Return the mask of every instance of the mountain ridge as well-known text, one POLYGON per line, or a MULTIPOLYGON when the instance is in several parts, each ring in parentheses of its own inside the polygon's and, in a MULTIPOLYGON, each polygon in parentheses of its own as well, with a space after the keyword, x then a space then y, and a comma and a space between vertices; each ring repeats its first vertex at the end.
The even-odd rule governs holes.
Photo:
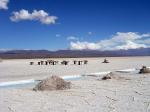
POLYGON ((150 56, 150 48, 141 48, 137 49, 121 50, 106 51, 92 50, 60 50, 56 51, 42 50, 12 50, 4 51, 0 52, 0 58, 7 59, 23 59, 40 58, 74 58, 91 57, 115 57, 132 56, 150 56))

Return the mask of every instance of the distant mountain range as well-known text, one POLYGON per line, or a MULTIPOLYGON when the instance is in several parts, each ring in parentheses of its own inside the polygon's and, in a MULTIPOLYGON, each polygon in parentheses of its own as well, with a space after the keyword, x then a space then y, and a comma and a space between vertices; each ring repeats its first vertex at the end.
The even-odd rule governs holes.
POLYGON ((150 56, 150 48, 142 48, 138 49, 134 49, 124 50, 106 51, 89 50, 60 50, 56 51, 40 50, 10 50, 6 51, 4 50, 0 51, 0 58, 5 59, 23 59, 40 58, 69 58, 86 57, 115 57, 132 56, 150 56))

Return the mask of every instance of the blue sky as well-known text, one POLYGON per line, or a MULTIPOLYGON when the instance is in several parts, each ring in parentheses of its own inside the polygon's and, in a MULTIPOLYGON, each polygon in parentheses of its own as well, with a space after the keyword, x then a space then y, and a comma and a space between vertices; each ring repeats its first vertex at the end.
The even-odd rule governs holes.
POLYGON ((124 49, 144 47, 149 47, 150 45, 150 1, 148 0, 0 0, 0 48, 3 49, 47 49, 51 50, 66 49, 70 48, 73 49, 102 49, 106 50, 113 49, 124 49), (28 17, 24 17, 24 15, 19 16, 21 10, 24 10, 28 12, 28 17), (41 10, 48 15, 45 16, 41 15, 35 16, 34 10, 36 10, 36 15, 41 10), (5 1, 5 6, 1 3, 5 1), (52 18, 54 15, 57 19, 52 18), (117 41, 119 40, 124 40, 123 41, 117 41), (48 21, 46 21, 48 17, 48 21))

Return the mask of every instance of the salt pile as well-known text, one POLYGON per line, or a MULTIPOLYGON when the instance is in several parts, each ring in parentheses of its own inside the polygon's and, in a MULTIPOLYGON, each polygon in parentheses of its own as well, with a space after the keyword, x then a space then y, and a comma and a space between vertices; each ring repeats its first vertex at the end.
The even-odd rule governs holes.
POLYGON ((145 66, 143 66, 142 69, 141 68, 139 73, 141 74, 144 73, 150 73, 150 68, 148 68, 145 66))
POLYGON ((33 90, 37 91, 38 90, 42 91, 47 90, 51 91, 54 90, 59 90, 70 89, 71 87, 71 83, 66 81, 61 78, 57 76, 51 76, 51 77, 41 81, 41 82, 37 84, 35 88, 33 90))
POLYGON ((106 75, 101 78, 103 80, 114 79, 118 80, 123 79, 125 78, 118 75, 120 74, 116 74, 112 72, 110 72, 110 73, 106 75))

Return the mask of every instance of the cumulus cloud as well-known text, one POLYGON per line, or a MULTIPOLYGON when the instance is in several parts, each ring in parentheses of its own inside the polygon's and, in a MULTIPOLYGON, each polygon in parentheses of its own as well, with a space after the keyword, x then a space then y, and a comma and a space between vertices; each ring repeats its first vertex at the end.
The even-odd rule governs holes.
POLYGON ((59 19, 55 16, 51 16, 46 12, 43 10, 38 10, 40 11, 35 10, 31 13, 27 10, 23 9, 18 12, 13 12, 13 15, 10 17, 11 21, 16 22, 24 20, 30 20, 31 21, 32 20, 39 21, 43 24, 55 24, 57 19, 59 19))
POLYGON ((9 2, 9 0, 0 0, 0 9, 6 9, 4 10, 8 9, 8 6, 7 6, 9 2))
POLYGON ((73 36, 69 36, 68 38, 67 36, 67 40, 78 40, 78 37, 73 36))
POLYGON ((126 50, 131 49, 143 48, 147 48, 148 47, 144 44, 138 44, 131 41, 127 41, 126 44, 118 46, 116 46, 116 49, 122 49, 126 50))
POLYGON ((82 50, 86 49, 93 50, 117 50, 122 49, 126 50, 130 49, 145 48, 150 47, 150 34, 148 33, 144 34, 140 34, 135 32, 129 32, 125 33, 121 32, 118 32, 109 39, 101 40, 98 42, 93 43, 89 42, 79 42, 81 41, 71 42, 70 45, 70 49, 75 50, 82 50))
POLYGON ((88 32, 89 35, 92 35, 92 32, 88 32))
POLYGON ((54 35, 57 37, 61 37, 61 35, 59 34, 54 35))
POLYGON ((96 43, 82 42, 76 41, 78 42, 71 42, 71 49, 76 50, 80 50, 87 49, 92 50, 96 50, 100 49, 101 46, 100 46, 96 43))

